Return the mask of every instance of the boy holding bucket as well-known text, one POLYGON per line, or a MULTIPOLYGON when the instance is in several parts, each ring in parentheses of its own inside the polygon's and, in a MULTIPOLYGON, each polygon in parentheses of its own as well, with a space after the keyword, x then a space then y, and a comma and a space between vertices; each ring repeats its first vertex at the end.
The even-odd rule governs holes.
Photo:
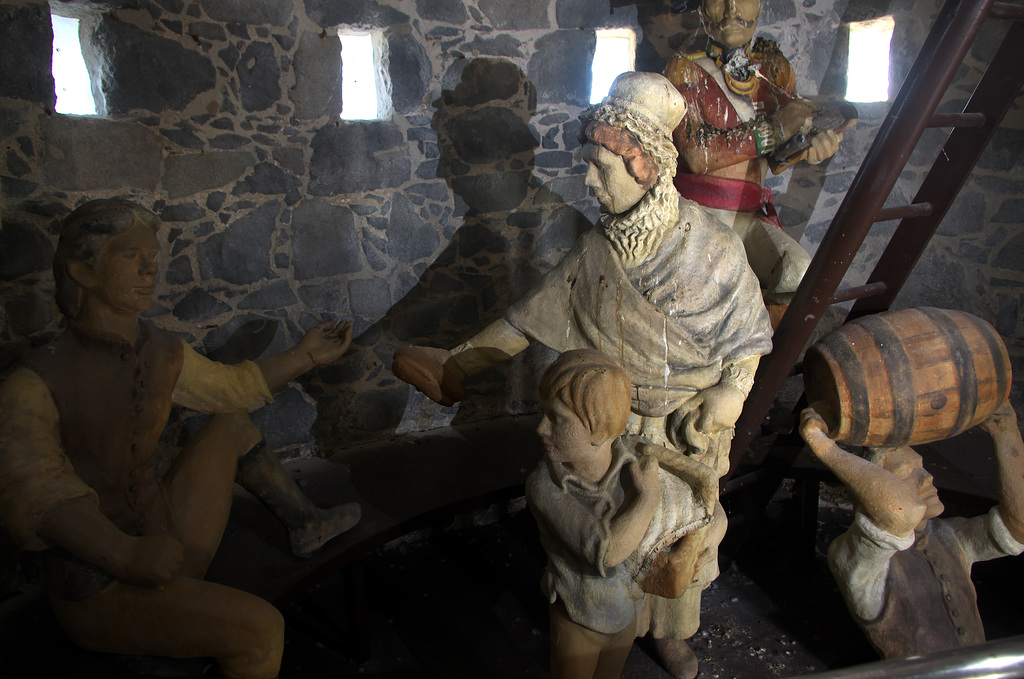
POLYGON ((633 436, 621 436, 630 414, 631 387, 628 375, 612 359, 595 349, 565 351, 544 373, 539 389, 544 416, 538 428, 546 454, 527 480, 526 495, 549 560, 541 584, 550 605, 552 678, 618 678, 636 634, 637 612, 658 570, 659 555, 670 548, 692 554, 688 584, 697 566, 705 531, 718 524, 709 523, 718 480, 711 468, 684 457, 677 463, 670 451, 633 436), (671 467, 659 468, 659 457, 671 467))

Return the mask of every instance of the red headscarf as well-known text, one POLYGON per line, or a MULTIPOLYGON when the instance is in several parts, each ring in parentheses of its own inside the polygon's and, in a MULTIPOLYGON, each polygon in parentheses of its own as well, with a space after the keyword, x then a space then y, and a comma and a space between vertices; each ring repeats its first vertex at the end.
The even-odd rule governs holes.
POLYGON ((579 138, 580 144, 590 142, 600 145, 619 156, 623 158, 627 171, 647 190, 653 186, 658 176, 658 167, 653 157, 646 153, 638 140, 624 128, 617 127, 598 121, 590 121, 580 131, 579 138))

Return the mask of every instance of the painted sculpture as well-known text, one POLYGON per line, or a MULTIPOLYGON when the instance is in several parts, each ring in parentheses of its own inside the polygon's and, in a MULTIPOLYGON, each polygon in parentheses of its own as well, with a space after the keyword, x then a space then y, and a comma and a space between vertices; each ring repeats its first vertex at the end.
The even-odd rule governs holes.
MULTIPOLYGON (((775 42, 762 38, 753 41, 762 7, 762 0, 675 0, 673 11, 699 10, 709 40, 705 52, 677 54, 666 65, 665 76, 679 89, 687 103, 687 113, 672 135, 680 154, 675 184, 682 195, 697 202, 739 233, 773 315, 775 306, 788 304, 810 262, 809 255, 781 226, 768 189, 763 186, 769 167, 776 173, 802 160, 815 165, 836 153, 844 132, 854 125, 855 119, 826 120, 830 117, 796 94, 794 72, 775 42), (786 152, 795 145, 800 152, 786 152)), ((848 105, 842 109, 851 117, 855 116, 848 105)))
POLYGON ((908 309, 861 318, 826 337, 807 352, 812 374, 805 375, 810 406, 802 413, 800 431, 811 450, 848 488, 855 506, 855 522, 829 547, 828 561, 851 614, 882 658, 897 658, 981 643, 986 641, 971 577, 972 563, 1024 552, 1024 447, 1015 413, 1008 400, 1010 369, 1005 347, 989 324, 965 313, 936 309, 908 309), (944 508, 921 456, 910 446, 953 436, 976 424, 993 438, 998 471, 1000 503, 985 515, 969 518, 939 518, 944 508), (868 445, 866 458, 842 449, 837 443, 868 445), (861 394, 868 403, 853 404, 850 394, 861 394))
POLYGON ((526 493, 548 560, 541 586, 549 601, 552 678, 585 679, 619 677, 636 634, 637 612, 645 590, 642 586, 659 553, 675 544, 688 544, 696 530, 709 523, 718 481, 708 467, 679 455, 684 466, 673 471, 659 466, 658 448, 635 437, 620 437, 630 417, 631 385, 627 374, 603 353, 589 348, 564 352, 546 371, 539 385, 543 415, 538 431, 544 443, 546 455, 527 480, 526 493))
POLYGON ((214 656, 225 676, 264 679, 277 676, 283 645, 283 620, 275 607, 253 595, 202 580, 227 523, 235 480, 267 504, 288 529, 292 551, 306 556, 359 521, 360 507, 356 502, 320 510, 303 494, 266 444, 246 413, 272 402, 272 392, 311 368, 337 360, 351 344, 351 324, 316 326, 290 351, 231 367, 203 358, 176 337, 138 318, 152 303, 158 272, 157 217, 135 203, 98 199, 78 207, 64 220, 54 262, 58 306, 67 318, 68 328, 51 342, 31 352, 0 388, 0 522, 18 544, 38 555, 56 617, 71 639, 81 647, 105 652, 182 657, 214 656), (161 479, 155 468, 155 449, 173 403, 215 414, 183 448, 161 479))
MULTIPOLYGON (((678 155, 670 137, 686 110, 685 100, 663 76, 633 72, 617 77, 606 100, 581 114, 581 142, 589 167, 586 182, 602 207, 600 226, 581 236, 556 267, 497 321, 452 351, 417 346, 396 351, 393 372, 439 403, 450 405, 462 398, 462 378, 508 358, 537 341, 560 352, 591 347, 608 353, 624 368, 634 389, 627 432, 688 456, 710 468, 720 478, 727 470, 732 428, 741 411, 760 358, 771 349, 771 330, 757 280, 748 264, 739 237, 719 221, 709 218, 697 203, 679 197, 672 183, 678 155)), ((712 522, 717 528, 707 530, 696 574, 678 599, 647 595, 638 623, 638 634, 652 633, 664 663, 675 676, 693 677, 697 660, 684 641, 699 627, 700 592, 717 576, 717 544, 725 524, 712 522)), ((666 552, 663 562, 691 558, 687 549, 666 552)))

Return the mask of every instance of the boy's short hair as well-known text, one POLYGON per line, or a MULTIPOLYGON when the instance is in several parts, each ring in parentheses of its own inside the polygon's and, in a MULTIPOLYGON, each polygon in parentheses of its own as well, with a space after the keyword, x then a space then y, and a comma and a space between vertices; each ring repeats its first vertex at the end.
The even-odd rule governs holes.
POLYGON ((141 222, 156 231, 160 223, 159 218, 152 212, 135 203, 116 199, 99 199, 90 201, 78 207, 64 219, 53 263, 53 270, 56 286, 55 295, 59 310, 70 319, 77 319, 79 313, 80 289, 67 270, 72 262, 83 262, 94 268, 96 259, 110 240, 120 234, 129 231, 136 223, 141 222))
POLYGON ((542 400, 557 400, 565 404, 592 434, 591 442, 595 444, 615 438, 625 430, 630 412, 632 387, 627 373, 604 353, 593 349, 581 349, 564 352, 547 368, 540 381, 540 396, 542 400))

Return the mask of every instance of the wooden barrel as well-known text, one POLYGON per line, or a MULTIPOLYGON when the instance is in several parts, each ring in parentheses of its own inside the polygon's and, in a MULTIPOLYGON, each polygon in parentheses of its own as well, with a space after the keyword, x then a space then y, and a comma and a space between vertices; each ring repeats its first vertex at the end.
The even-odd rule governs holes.
POLYGON ((968 313, 934 308, 917 308, 884 312, 854 320, 815 343, 805 354, 803 374, 808 403, 817 410, 829 427, 829 436, 837 441, 854 445, 880 447, 922 443, 948 438, 984 421, 1008 399, 1011 383, 1011 369, 1005 344, 990 324, 968 313))

